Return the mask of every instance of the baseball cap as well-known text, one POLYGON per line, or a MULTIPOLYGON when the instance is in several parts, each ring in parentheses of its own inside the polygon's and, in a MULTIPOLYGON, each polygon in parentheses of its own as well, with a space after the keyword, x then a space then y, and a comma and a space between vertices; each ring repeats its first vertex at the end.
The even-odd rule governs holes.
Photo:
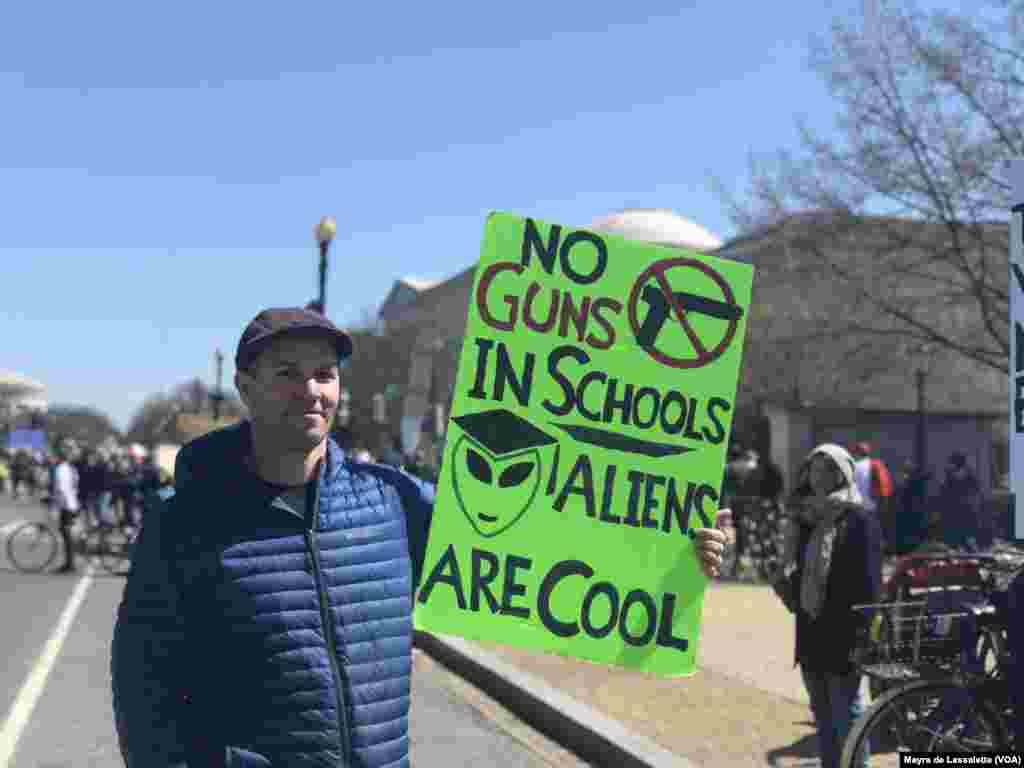
POLYGON ((270 342, 286 334, 297 334, 321 336, 327 338, 334 344, 340 361, 352 355, 353 347, 351 338, 323 315, 307 309, 295 307, 269 308, 258 313, 244 330, 238 344, 235 360, 237 369, 246 370, 270 342))

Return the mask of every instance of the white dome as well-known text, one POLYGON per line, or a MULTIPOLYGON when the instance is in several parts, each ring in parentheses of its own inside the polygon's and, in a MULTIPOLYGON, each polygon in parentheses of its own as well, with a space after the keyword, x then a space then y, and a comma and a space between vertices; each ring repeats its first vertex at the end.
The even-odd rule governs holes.
POLYGON ((650 243, 704 251, 716 250, 722 246, 723 241, 701 226, 667 209, 629 209, 597 218, 590 224, 593 230, 621 236, 650 243))
POLYGON ((33 395, 45 392, 46 387, 41 383, 22 375, 8 371, 0 371, 0 396, 12 396, 33 395))

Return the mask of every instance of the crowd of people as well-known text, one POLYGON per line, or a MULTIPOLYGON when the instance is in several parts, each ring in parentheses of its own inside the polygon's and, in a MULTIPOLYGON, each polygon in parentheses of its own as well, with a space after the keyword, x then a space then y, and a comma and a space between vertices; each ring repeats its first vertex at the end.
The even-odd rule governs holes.
POLYGON ((131 508, 137 505, 138 495, 154 491, 171 483, 172 477, 157 467, 150 456, 133 455, 128 450, 108 451, 67 440, 58 441, 48 450, 11 449, 0 448, 0 494, 15 499, 34 499, 52 507, 58 504, 56 489, 56 470, 62 461, 58 445, 63 444, 68 452, 69 463, 73 471, 72 480, 78 501, 93 523, 112 523, 125 519, 131 508))
MULTIPOLYGON (((880 524, 884 552, 889 555, 904 554, 923 546, 940 546, 952 549, 977 550, 993 544, 994 527, 984 514, 980 484, 964 453, 954 451, 949 457, 940 482, 935 484, 931 475, 922 471, 912 462, 906 462, 894 477, 871 443, 859 442, 844 448, 854 460, 854 481, 866 510, 874 515, 880 524)), ((734 556, 736 575, 743 578, 772 577, 781 567, 787 514, 783 497, 784 479, 781 469, 769 458, 760 456, 757 451, 733 444, 730 448, 723 482, 721 506, 731 508, 737 538, 734 556)))

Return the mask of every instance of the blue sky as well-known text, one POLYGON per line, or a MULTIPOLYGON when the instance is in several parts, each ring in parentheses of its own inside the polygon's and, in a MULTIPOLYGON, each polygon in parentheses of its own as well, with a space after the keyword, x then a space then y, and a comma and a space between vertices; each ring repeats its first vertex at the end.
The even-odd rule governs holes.
POLYGON ((213 384, 215 349, 226 352, 225 383, 231 383, 233 350, 244 324, 263 306, 303 304, 315 296, 317 256, 311 229, 322 214, 333 214, 340 224, 331 259, 327 313, 340 325, 354 322, 380 302, 400 275, 445 278, 476 261, 486 212, 500 209, 581 226, 599 215, 630 206, 672 208, 725 238, 735 233, 710 180, 716 175, 734 191, 743 190, 749 156, 798 144, 797 118, 827 134, 836 111, 822 83, 806 66, 810 36, 826 33, 832 17, 860 10, 863 0, 763 4, 739 0, 611 3, 575 2, 342 4, 301 2, 261 4, 180 2, 172 4, 6 3, 0 16, 0 366, 45 382, 51 402, 90 405, 107 412, 122 429, 144 399, 198 375, 213 384))

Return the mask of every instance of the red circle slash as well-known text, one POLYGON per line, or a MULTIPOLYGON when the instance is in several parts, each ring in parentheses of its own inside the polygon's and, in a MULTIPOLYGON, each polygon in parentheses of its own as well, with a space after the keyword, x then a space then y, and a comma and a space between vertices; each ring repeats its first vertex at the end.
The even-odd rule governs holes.
POLYGON ((678 257, 659 261, 651 265, 638 277, 631 291, 628 306, 629 320, 634 336, 639 338, 641 325, 638 315, 638 303, 643 287, 654 277, 673 314, 688 337, 696 354, 696 358, 681 358, 670 355, 652 345, 644 348, 647 353, 658 362, 669 367, 683 369, 702 367, 712 362, 722 355, 735 337, 739 322, 738 316, 729 320, 729 325, 723 338, 716 346, 708 350, 687 320, 686 311, 676 299, 666 276, 668 270, 677 267, 691 267, 699 270, 716 283, 721 290, 726 304, 734 305, 736 301, 732 290, 723 277, 705 263, 694 259, 678 257))

